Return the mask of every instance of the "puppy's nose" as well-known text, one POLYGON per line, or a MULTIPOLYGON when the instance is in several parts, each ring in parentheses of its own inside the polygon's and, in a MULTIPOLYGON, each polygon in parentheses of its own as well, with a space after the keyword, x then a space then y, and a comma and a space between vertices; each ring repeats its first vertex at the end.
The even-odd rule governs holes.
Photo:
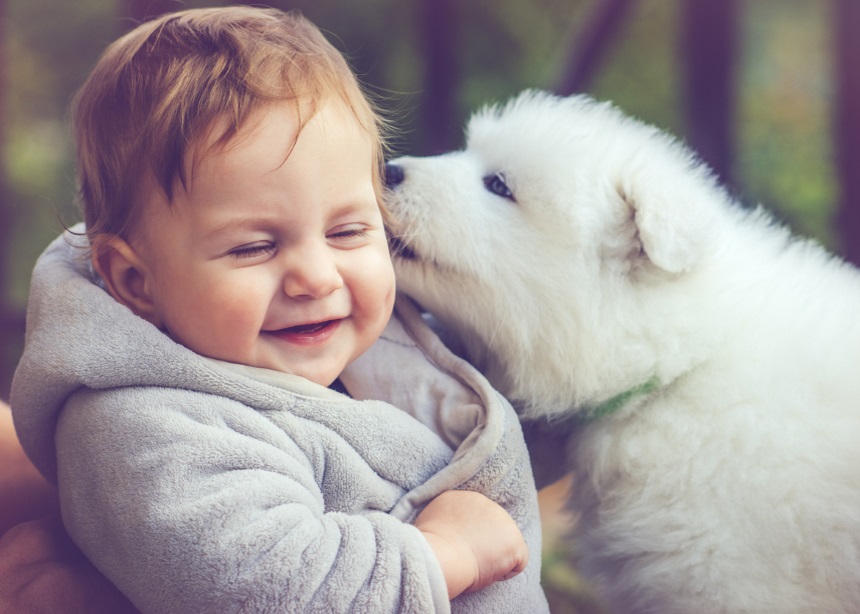
POLYGON ((390 163, 385 163, 385 181, 386 187, 391 188, 395 187, 403 182, 405 176, 403 168, 398 165, 390 163))

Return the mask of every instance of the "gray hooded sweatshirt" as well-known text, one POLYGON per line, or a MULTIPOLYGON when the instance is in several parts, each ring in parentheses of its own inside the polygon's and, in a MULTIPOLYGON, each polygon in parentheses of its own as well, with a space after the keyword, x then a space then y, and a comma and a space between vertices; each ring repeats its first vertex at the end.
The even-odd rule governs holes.
POLYGON ((540 584, 540 528, 535 487, 521 430, 514 411, 477 371, 445 349, 411 304, 399 298, 395 315, 379 341, 341 375, 352 398, 293 375, 206 359, 179 344, 111 298, 94 279, 79 238, 67 233, 53 242, 35 265, 28 308, 25 351, 14 378, 11 400, 16 429, 27 454, 46 477, 58 485, 64 522, 73 539, 90 559, 143 612, 188 613, 263 612, 548 612, 540 584), (531 550, 528 568, 519 576, 449 602, 441 569, 424 537, 410 524, 428 501, 448 489, 475 489, 503 505, 519 525, 531 550))

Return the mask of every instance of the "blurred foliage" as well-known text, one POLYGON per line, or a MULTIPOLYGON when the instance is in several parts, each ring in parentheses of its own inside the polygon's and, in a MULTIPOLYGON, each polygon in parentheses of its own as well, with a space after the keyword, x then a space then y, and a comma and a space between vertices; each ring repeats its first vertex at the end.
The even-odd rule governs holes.
POLYGON ((597 98, 611 100, 624 111, 679 136, 683 136, 684 127, 681 110, 680 75, 680 60, 678 52, 678 36, 679 0, 640 0, 634 7, 632 15, 618 39, 618 43, 604 66, 589 93, 597 98))
POLYGON ((837 248, 830 224, 837 198, 831 139, 833 129, 829 105, 833 95, 830 20, 829 3, 809 3, 804 0, 780 0, 780 2, 747 2, 743 52, 746 60, 741 67, 741 94, 738 132, 740 139, 736 163, 742 182, 745 200, 762 203, 777 209, 787 222, 801 232, 818 237, 833 248, 837 248))

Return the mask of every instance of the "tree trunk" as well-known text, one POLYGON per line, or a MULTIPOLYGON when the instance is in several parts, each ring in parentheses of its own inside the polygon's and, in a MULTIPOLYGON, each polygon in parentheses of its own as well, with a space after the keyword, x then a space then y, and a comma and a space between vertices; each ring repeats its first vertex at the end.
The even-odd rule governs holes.
POLYGON ((856 0, 836 0, 834 14, 836 82, 836 91, 834 115, 834 139, 836 151, 836 162, 839 185, 839 198, 836 216, 836 227, 839 231, 843 256, 860 267, 860 35, 860 3, 856 0))
POLYGON ((566 66, 556 89, 557 93, 565 96, 584 91, 589 87, 609 48, 610 49, 635 0, 600 0, 581 32, 574 36, 566 66))
POLYGON ((714 170, 723 182, 731 185, 734 150, 736 52, 738 45, 738 20, 739 8, 737 0, 682 0, 680 52, 688 142, 714 170))
POLYGON ((425 143, 430 153, 438 153, 450 150, 458 143, 460 130, 456 106, 456 98, 458 78, 458 39, 457 35, 456 0, 422 0, 418 14, 420 23, 425 63, 423 100, 421 104, 421 120, 425 143))
POLYGON ((9 390, 13 368, 20 354, 24 335, 24 316, 22 311, 14 311, 8 299, 9 291, 9 255, 12 248, 10 244, 13 231, 13 215, 11 207, 6 162, 6 125, 7 99, 9 91, 7 80, 7 67, 6 28, 7 0, 0 0, 0 399, 8 400, 9 390))

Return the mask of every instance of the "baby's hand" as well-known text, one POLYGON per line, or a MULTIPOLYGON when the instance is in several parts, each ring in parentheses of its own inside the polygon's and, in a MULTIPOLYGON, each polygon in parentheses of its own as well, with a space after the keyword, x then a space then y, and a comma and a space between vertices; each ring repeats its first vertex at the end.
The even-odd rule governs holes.
POLYGON ((447 583, 449 598, 453 599, 461 593, 477 591, 495 582, 512 578, 525 569, 529 557, 526 543, 517 525, 503 508, 482 494, 469 491, 446 491, 430 502, 416 519, 415 525, 424 535, 439 560, 447 583))

